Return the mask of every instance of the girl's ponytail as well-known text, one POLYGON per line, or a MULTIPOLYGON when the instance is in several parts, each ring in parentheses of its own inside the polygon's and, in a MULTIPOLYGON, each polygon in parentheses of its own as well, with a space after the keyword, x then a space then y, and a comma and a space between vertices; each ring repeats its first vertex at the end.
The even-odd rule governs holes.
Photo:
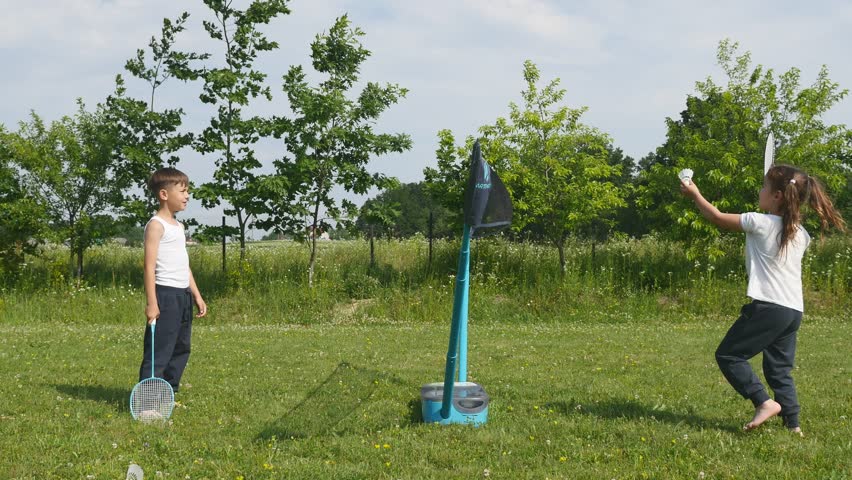
POLYGON ((820 217, 821 231, 824 232, 832 225, 840 231, 845 232, 845 222, 838 211, 834 207, 832 201, 826 193, 824 188, 819 180, 810 176, 806 176, 807 189, 809 194, 808 199, 809 207, 820 217))
POLYGON ((845 233, 845 223, 840 214, 834 207, 824 188, 817 178, 810 176, 798 168, 787 165, 774 165, 766 174, 769 187, 774 191, 781 191, 783 200, 780 213, 784 224, 780 236, 780 251, 783 252, 796 233, 798 227, 802 220, 802 209, 806 205, 819 216, 822 234, 826 232, 831 225, 845 233))

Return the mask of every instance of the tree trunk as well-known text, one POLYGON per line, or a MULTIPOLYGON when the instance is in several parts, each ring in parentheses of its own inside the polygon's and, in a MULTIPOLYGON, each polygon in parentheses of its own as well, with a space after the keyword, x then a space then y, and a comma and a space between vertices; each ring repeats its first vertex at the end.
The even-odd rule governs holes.
POLYGON ((309 266, 309 287, 313 287, 313 282, 314 268, 316 256, 316 232, 314 227, 311 237, 312 242, 310 259, 309 266))
POLYGON ((557 243, 557 247, 559 255, 561 276, 564 278, 567 272, 566 266, 566 262, 564 248, 564 239, 560 239, 557 243))
POLYGON ((309 287, 313 287, 313 280, 316 257, 317 234, 318 227, 317 223, 318 219, 319 202, 317 202, 315 206, 312 225, 310 234, 311 238, 311 252, 309 266, 309 287))
POLYGON ((247 220, 243 220, 241 211, 239 209, 237 212, 238 222, 240 230, 240 263, 239 261, 240 274, 244 273, 243 272, 243 262, 245 261, 246 251, 245 233, 247 220))
POLYGON ((592 240, 591 249, 591 270, 594 276, 595 270, 595 266, 596 246, 596 242, 593 236, 592 240))
POLYGON ((83 261, 84 251, 81 247, 77 252, 77 264, 76 273, 78 281, 82 280, 83 274, 83 261))
POLYGON ((370 262, 369 267, 372 271, 375 265, 374 244, 374 234, 373 227, 371 224, 370 229, 369 239, 370 247, 370 262))

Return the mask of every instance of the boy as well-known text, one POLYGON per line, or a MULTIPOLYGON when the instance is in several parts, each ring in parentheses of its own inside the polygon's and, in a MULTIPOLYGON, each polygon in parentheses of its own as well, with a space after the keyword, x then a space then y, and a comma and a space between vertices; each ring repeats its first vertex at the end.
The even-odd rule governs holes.
MULTIPOLYGON (((173 168, 163 168, 153 173, 148 183, 149 189, 159 201, 160 207, 157 213, 146 225, 144 235, 144 285, 147 301, 145 312, 148 325, 157 320, 155 344, 154 376, 168 381, 176 394, 179 390, 181 377, 189 358, 193 302, 199 309, 198 318, 207 314, 207 307, 197 287, 190 268, 185 243, 184 226, 174 218, 175 213, 185 210, 188 199, 188 177, 182 172, 173 168)), ((144 353, 139 375, 140 381, 150 376, 151 347, 150 328, 145 328, 144 353)))

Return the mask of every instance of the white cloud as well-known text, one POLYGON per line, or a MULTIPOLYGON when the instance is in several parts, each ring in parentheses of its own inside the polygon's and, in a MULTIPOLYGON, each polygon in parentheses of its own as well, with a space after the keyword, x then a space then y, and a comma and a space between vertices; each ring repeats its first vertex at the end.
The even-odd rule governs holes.
MULTIPOLYGON (((753 61, 782 72, 793 66, 801 67, 803 86, 811 83, 821 65, 828 64, 832 80, 852 89, 852 69, 846 50, 852 38, 852 4, 844 0, 828 0, 812 3, 722 0, 718 2, 660 0, 633 2, 625 0, 465 0, 403 1, 381 0, 294 0, 290 5, 293 14, 277 19, 263 30, 282 45, 279 51, 263 56, 259 62, 277 99, 270 105, 256 104, 259 112, 289 113, 280 93, 280 77, 292 63, 308 65, 309 44, 317 33, 328 30, 335 18, 348 11, 354 24, 365 30, 364 43, 373 53, 362 70, 364 80, 398 83, 411 90, 409 97, 390 109, 377 127, 382 130, 410 132, 416 143, 411 153, 374 160, 373 167, 408 182, 421 180, 424 165, 434 165, 436 131, 450 127, 459 138, 476 133, 476 128, 506 114, 509 101, 520 101, 522 61, 529 58, 540 66, 543 81, 561 77, 568 105, 590 107, 584 120, 608 133, 630 155, 639 158, 665 141, 664 118, 677 116, 697 81, 712 75, 717 82, 725 83, 715 62, 716 44, 726 36, 740 42, 742 51, 751 50, 753 61)), ((179 37, 179 48, 221 54, 221 47, 210 43, 199 22, 208 17, 201 2, 180 2, 165 0, 33 0, 0 0, 0 58, 4 73, 0 78, 0 91, 5 92, 0 122, 12 127, 33 108, 48 120, 74 111, 74 99, 82 95, 90 106, 111 93, 114 74, 121 72, 124 62, 160 31, 163 17, 173 18, 186 8, 192 15, 188 30, 179 37)), ((197 102, 199 84, 168 83, 162 87, 161 105, 185 107, 187 128, 200 129, 206 124, 212 111, 197 102)), ((210 174, 209 160, 190 153, 181 163, 194 178, 210 174)), ((830 121, 848 123, 852 113, 852 100, 847 99, 826 116, 830 121)), ((132 90, 142 97, 143 86, 129 80, 132 90)))

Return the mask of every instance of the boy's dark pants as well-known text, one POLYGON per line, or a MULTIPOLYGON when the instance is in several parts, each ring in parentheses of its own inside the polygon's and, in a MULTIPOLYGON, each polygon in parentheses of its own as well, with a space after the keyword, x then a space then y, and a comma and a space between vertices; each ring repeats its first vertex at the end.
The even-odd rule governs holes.
POLYGON ((771 398, 747 361, 759 353, 763 352, 763 371, 767 382, 775 394, 775 400, 782 406, 781 415, 787 428, 799 427, 798 415, 800 410, 793 378, 791 374, 794 364, 797 334, 802 318, 802 313, 792 309, 775 304, 756 300, 742 307, 740 316, 729 330, 716 351, 715 356, 720 369, 730 384, 745 398, 750 399, 756 407, 771 398))
MULTIPOLYGON (((160 313, 155 329, 154 362, 154 376, 168 381, 176 393, 179 388, 180 380, 189 358, 193 307, 192 295, 190 289, 185 289, 156 285, 156 296, 160 313)), ((140 381, 151 376, 151 342, 150 327, 146 326, 144 338, 144 354, 139 374, 140 381)))

